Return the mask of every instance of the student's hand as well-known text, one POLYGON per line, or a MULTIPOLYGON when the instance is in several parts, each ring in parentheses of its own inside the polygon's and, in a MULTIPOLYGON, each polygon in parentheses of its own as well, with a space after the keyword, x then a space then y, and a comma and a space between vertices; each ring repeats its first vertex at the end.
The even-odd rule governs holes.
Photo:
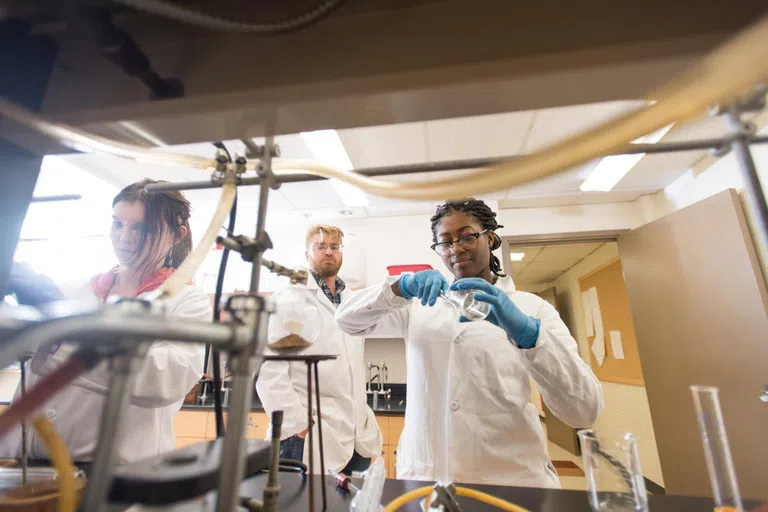
POLYGON ((435 270, 425 270, 412 274, 403 274, 399 281, 399 290, 403 298, 410 299, 415 297, 421 299, 421 304, 424 305, 434 306, 441 291, 444 292, 448 290, 448 283, 439 271, 435 270))
POLYGON ((305 439, 309 432, 311 427, 308 427, 303 431, 297 434, 296 435, 301 439, 305 439))
MULTIPOLYGON (((473 296, 476 301, 488 303, 491 307, 491 312, 487 318, 490 322, 504 330, 511 341, 520 348, 533 348, 538 338, 540 324, 537 320, 525 314, 512 302, 504 291, 492 285, 484 279, 478 278, 464 278, 456 281, 449 288, 453 290, 474 290, 478 292, 473 296)), ((468 321, 463 318, 459 321, 468 321)))

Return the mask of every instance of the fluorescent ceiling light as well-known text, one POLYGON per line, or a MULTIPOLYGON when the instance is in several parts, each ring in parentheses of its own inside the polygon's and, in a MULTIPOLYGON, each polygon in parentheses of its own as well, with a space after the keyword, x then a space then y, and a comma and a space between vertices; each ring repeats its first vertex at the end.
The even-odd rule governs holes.
MULTIPOLYGON (((641 160, 645 153, 636 154, 618 155, 605 157, 597 163, 580 187, 581 191, 593 191, 608 192, 641 160)), ((670 124, 652 133, 634 140, 633 143, 657 143, 671 128, 674 124, 670 124)))
MULTIPOLYGON (((340 170, 347 171, 353 170, 353 166, 336 130, 331 129, 308 132, 301 132, 301 136, 317 160, 322 163, 340 170)), ((345 206, 350 207, 366 207, 370 204, 365 193, 355 186, 333 179, 330 180, 345 206)))
POLYGON ((510 254, 510 260, 514 262, 517 261, 521 261, 524 259, 525 253, 521 252, 513 252, 511 253, 510 254))

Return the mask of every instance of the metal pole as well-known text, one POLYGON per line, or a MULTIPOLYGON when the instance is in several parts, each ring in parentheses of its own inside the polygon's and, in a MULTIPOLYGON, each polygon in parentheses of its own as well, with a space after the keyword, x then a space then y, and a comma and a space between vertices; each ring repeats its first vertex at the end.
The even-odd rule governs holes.
MULTIPOLYGON (((355 172, 368 177, 373 177, 416 174, 421 173, 483 168, 519 158, 518 154, 513 156, 445 161, 405 165, 357 169, 355 172)), ((641 153, 656 154, 673 152, 718 149, 728 146, 732 142, 730 138, 726 138, 647 144, 631 144, 621 150, 608 153, 607 155, 637 154, 641 153)), ((147 185, 146 189, 148 193, 165 191, 206 189, 221 188, 223 181, 214 179, 206 181, 177 183, 161 183, 147 185)), ((309 174, 292 174, 294 175, 277 176, 273 179, 280 183, 292 183, 327 180, 323 177, 309 174)), ((263 179, 259 177, 246 177, 238 179, 238 186, 260 185, 263 179)), ((768 136, 747 137, 747 143, 756 144, 768 143, 768 136)))
POLYGON ((318 426, 318 438, 319 444, 320 466, 321 464, 320 473, 322 475, 321 482, 322 504, 322 510, 326 510, 327 506, 326 488, 325 481, 325 469, 323 445, 322 422, 320 399, 319 375, 318 366, 319 362, 315 361, 313 365, 314 369, 315 391, 317 404, 318 426))
POLYGON ((117 448, 120 444, 124 434, 124 424, 123 417, 131 401, 134 380, 138 364, 146 353, 149 346, 146 342, 121 355, 114 357, 111 362, 112 371, 108 391, 101 416, 101 422, 94 462, 85 493, 82 510, 89 512, 99 512, 105 508, 112 481, 113 468, 117 462, 118 453, 117 448))
MULTIPOLYGON (((309 508, 310 512, 314 512, 315 508, 314 483, 314 461, 313 444, 312 405, 312 399, 313 395, 312 386, 312 367, 310 361, 306 361, 307 371, 307 400, 308 404, 307 408, 308 424, 309 431, 307 436, 309 440, 309 471, 310 475, 309 482, 309 508)), ((321 478, 325 478, 323 474, 321 478)))
MULTIPOLYGON (((22 469, 22 485, 27 485, 28 456, 27 435, 28 429, 26 417, 22 418, 21 433, 21 441, 22 445, 21 447, 22 469)), ((20 394, 22 399, 26 394, 26 371, 25 366, 26 360, 22 359, 20 362, 20 394)))
POLYGON ((756 167, 750 151, 749 142, 750 138, 744 124, 741 119, 739 107, 734 107, 727 112, 726 117, 729 127, 733 133, 731 148, 738 161, 744 184, 744 189, 748 204, 755 222, 760 241, 764 248, 768 249, 768 208, 763 187, 760 181, 756 167))
MULTIPOLYGON (((267 335, 264 327, 266 316, 263 310, 251 312, 247 323, 253 327, 252 341, 247 348, 231 356, 233 393, 220 467, 217 512, 233 512, 239 506, 239 492, 245 465, 244 435, 248 416, 253 399, 253 380, 258 368, 261 354, 254 354, 262 345, 261 340, 267 335)), ((263 170, 260 174, 262 178, 256 230, 256 241, 265 239, 265 231, 268 195, 271 182, 271 166, 273 139, 270 135, 266 140, 262 157, 263 170)), ((252 269, 250 295, 258 294, 263 249, 255 254, 252 269)))

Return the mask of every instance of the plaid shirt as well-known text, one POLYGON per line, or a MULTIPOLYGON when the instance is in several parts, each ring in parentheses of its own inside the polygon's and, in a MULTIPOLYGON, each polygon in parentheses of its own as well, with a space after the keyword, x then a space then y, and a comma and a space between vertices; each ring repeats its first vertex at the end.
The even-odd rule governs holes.
POLYGON ((337 307, 341 304, 341 292, 346 288, 345 284, 337 275, 335 285, 336 283, 336 294, 332 293, 330 288, 323 278, 312 272, 312 274, 321 290, 322 290, 327 298, 337 307))

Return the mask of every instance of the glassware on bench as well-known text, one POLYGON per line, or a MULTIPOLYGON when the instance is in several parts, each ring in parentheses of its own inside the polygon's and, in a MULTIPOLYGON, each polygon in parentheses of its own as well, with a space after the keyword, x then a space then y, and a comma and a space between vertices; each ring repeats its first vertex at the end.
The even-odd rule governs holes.
POLYGON ((719 512, 739 512, 744 511, 726 432, 718 394, 718 388, 702 386, 691 386, 698 425, 713 493, 715 504, 714 511, 719 512))
POLYGON ((268 333, 268 348, 278 353, 293 353, 302 351, 309 347, 318 339, 323 327, 323 320, 321 311, 306 286, 297 284, 281 290, 270 297, 275 307, 275 312, 270 317, 268 333))
POLYGON ((621 433, 615 436, 599 435, 592 429, 578 431, 578 435, 580 440, 590 506, 595 511, 648 511, 647 495, 639 458, 637 437, 630 433, 621 433))

